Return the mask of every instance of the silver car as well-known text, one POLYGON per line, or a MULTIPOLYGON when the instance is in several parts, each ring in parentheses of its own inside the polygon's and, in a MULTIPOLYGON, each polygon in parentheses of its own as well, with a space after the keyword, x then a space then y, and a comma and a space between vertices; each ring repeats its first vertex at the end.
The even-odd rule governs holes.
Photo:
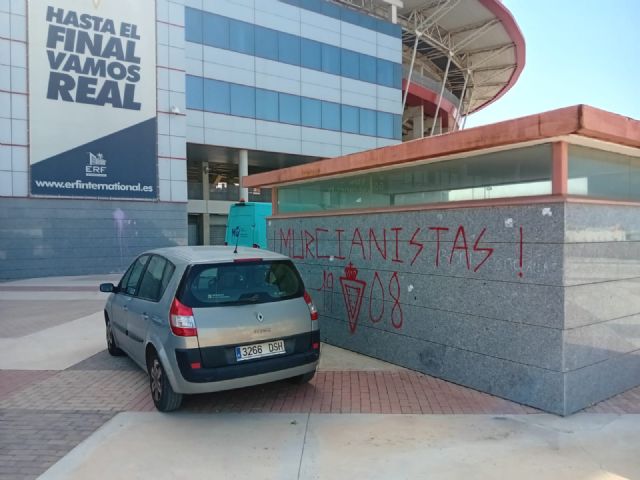
POLYGON ((113 355, 126 354, 149 374, 151 394, 156 408, 161 411, 172 411, 180 406, 183 394, 195 394, 243 387, 290 378, 301 383, 310 381, 315 374, 320 352, 318 313, 294 265, 288 257, 262 249, 223 247, 172 247, 149 251, 139 256, 128 269, 117 286, 107 283, 100 285, 101 292, 111 292, 104 310, 108 352, 113 355))

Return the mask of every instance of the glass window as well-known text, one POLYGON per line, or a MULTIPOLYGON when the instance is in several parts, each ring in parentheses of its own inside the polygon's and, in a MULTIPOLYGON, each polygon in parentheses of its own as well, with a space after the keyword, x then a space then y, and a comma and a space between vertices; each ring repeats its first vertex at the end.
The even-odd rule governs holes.
POLYGON ((388 113, 384 112, 377 112, 377 136, 392 139, 390 138, 394 138, 393 114, 388 113))
POLYGON ((633 157, 613 152, 608 152, 580 146, 569 145, 569 153, 568 192, 573 195, 579 195, 620 200, 629 200, 636 201, 640 200, 640 158, 633 157))
POLYGON ((355 11, 348 8, 343 8, 341 14, 342 12, 342 20, 348 23, 354 24, 355 25, 359 25, 362 23, 361 20, 361 15, 356 12, 355 11))
POLYGON ((279 120, 278 93, 276 92, 260 89, 256 89, 256 118, 258 119, 277 122, 279 120))
POLYGON ((341 19, 340 9, 337 5, 327 2, 321 2, 321 14, 331 17, 335 19, 341 19))
POLYGON ((394 73, 393 66, 394 64, 386 60, 378 58, 377 61, 377 82, 381 85, 392 87, 394 86, 394 73))
POLYGON ((224 305, 235 305, 256 304, 280 301, 301 297, 304 293, 304 288, 301 278, 290 260, 278 260, 220 264, 206 264, 194 265, 189 272, 189 277, 178 294, 179 300, 186 305, 196 308, 210 307, 224 305))
POLYGON ((394 127, 394 139, 401 140, 402 140, 402 116, 400 115, 393 115, 394 127))
POLYGON ((360 25, 365 28, 376 31, 378 26, 377 23, 377 19, 366 14, 361 16, 361 21, 360 25))
POLYGON ((127 295, 135 295, 136 293, 139 281, 149 257, 148 255, 143 255, 135 260, 123 277, 119 285, 120 290, 127 295))
POLYGON ((252 87, 234 84, 230 84, 231 113, 232 115, 255 118, 255 89, 252 87))
POLYGON ((149 300, 157 303, 161 298, 170 278, 174 268, 166 259, 154 254, 149 262, 139 287, 138 297, 149 300))
POLYGON ((319 13, 321 13, 322 9, 322 4, 325 3, 323 0, 301 0, 299 1, 301 9, 302 8, 319 13))
POLYGON ((372 83, 376 83, 376 58, 368 55, 361 54, 359 60, 359 79, 368 82, 372 83))
POLYGON ((221 16, 205 12, 203 12, 203 44, 225 49, 229 49, 229 19, 221 16))
POLYGON ((371 208, 435 203, 551 194, 551 144, 530 147, 418 165, 406 165, 380 171, 366 172, 356 175, 309 182, 303 184, 278 187, 278 210, 282 213, 310 211, 371 208))
POLYGON ((203 43, 203 13, 202 11, 187 7, 185 10, 185 40, 196 43, 203 43))
POLYGON ((322 128, 324 129, 335 130, 340 131, 340 105, 335 103, 322 101, 322 128))
POLYGON ((300 52, 301 46, 299 37, 282 32, 278 32, 278 58, 280 62, 296 65, 300 65, 300 52))
POLYGON ((187 75, 186 78, 186 107, 192 109, 203 110, 203 78, 195 76, 187 75))
POLYGON ((361 108, 359 112, 360 114, 360 134, 364 135, 373 136, 377 136, 377 122, 376 111, 367 109, 363 109, 361 108))
POLYGON ((254 25, 249 24, 238 20, 230 19, 230 49, 237 52, 252 55, 254 54, 254 25))
POLYGON ((278 36, 276 31, 255 25, 255 55, 259 57, 278 61, 278 36))
POLYGON ((308 127, 321 128, 322 126, 322 102, 319 100, 307 98, 301 98, 301 107, 302 113, 301 124, 308 127))
POLYGON ((341 49, 341 75, 350 78, 355 79, 359 79, 359 54, 353 51, 341 49))
POLYGON ((307 68, 319 71, 322 70, 322 48, 320 43, 313 40, 302 38, 301 41, 301 66, 307 68))
POLYGON ((283 93, 279 93, 279 116, 280 122, 296 125, 300 125, 300 97, 283 93))
POLYGON ((204 110, 211 112, 230 114, 230 99, 229 84, 221 81, 209 79, 204 79, 204 110))
POLYGON ((322 44, 322 71, 330 74, 340 75, 340 63, 341 59, 340 52, 340 48, 325 44, 322 44))
POLYGON ((401 89, 402 87, 402 65, 398 63, 393 63, 392 62, 394 75, 393 80, 393 85, 391 85, 395 88, 401 89))
POLYGON ((344 132, 359 134, 359 110, 357 107, 342 105, 341 130, 344 132))

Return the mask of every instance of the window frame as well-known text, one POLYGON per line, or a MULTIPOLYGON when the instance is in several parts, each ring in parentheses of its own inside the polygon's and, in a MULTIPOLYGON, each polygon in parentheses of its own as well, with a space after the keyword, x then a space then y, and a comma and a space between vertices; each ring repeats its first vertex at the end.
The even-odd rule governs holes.
POLYGON ((157 254, 152 254, 145 267, 144 273, 142 275, 138 285, 138 290, 135 296, 140 299, 154 303, 159 303, 162 299, 164 295, 171 280, 171 278, 175 272, 176 266, 169 260, 165 257, 157 254), (160 279, 160 283, 161 287, 160 296, 156 299, 154 299, 142 296, 139 295, 139 290, 147 273, 149 271, 149 267, 154 258, 159 258, 165 262, 164 266, 162 270, 162 275, 160 279), (164 278, 167 273, 168 267, 172 270, 169 274, 169 279, 166 284, 162 286, 164 278))

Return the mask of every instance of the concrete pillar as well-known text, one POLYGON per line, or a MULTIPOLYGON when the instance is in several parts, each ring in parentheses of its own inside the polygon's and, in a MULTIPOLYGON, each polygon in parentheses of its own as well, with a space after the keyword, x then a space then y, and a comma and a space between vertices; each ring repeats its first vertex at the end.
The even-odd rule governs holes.
POLYGON ((424 137, 425 126, 424 111, 424 107, 420 105, 421 106, 407 107, 403 114, 403 124, 409 120, 413 121, 412 122, 412 130, 407 134, 406 140, 410 140, 422 138, 424 137))
POLYGON ((202 177, 203 199, 205 207, 205 211, 202 215, 202 235, 203 245, 210 245, 210 226, 209 203, 209 169, 208 162, 202 162, 202 177))
POLYGON ((239 169, 238 173, 240 186, 239 193, 240 200, 249 201, 248 193, 248 189, 243 187, 243 177, 248 176, 248 151, 245 149, 241 149, 239 152, 239 169))
POLYGON ((418 139, 424 137, 424 107, 421 105, 415 107, 411 107, 410 114, 413 121, 413 130, 411 135, 411 139, 418 139))

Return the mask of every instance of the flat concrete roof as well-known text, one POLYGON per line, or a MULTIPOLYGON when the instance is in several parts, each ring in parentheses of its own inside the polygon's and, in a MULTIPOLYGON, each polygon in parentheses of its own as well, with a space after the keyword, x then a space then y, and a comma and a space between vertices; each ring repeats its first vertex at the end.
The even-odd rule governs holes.
POLYGON ((480 151, 512 145, 558 140, 565 140, 572 144, 571 137, 579 136, 633 148, 640 148, 640 121, 585 105, 577 105, 542 113, 460 131, 406 142, 396 145, 318 161, 302 165, 248 176, 243 179, 243 187, 271 187, 375 169, 394 167, 419 161, 436 161, 443 157, 475 151, 480 151))

